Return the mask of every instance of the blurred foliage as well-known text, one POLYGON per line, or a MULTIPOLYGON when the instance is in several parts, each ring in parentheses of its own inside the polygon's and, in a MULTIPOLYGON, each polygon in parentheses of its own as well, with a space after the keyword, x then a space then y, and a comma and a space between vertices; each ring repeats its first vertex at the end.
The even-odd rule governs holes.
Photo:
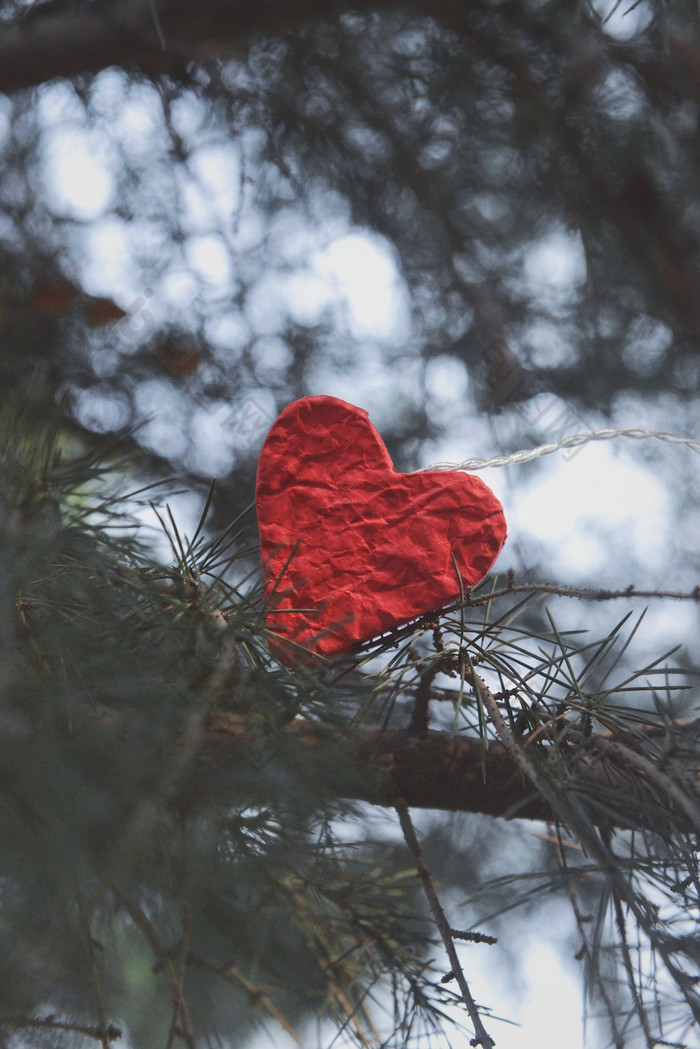
POLYGON ((316 769, 311 779, 301 754, 283 749, 280 732, 293 717, 336 719, 314 679, 273 667, 265 651, 258 590, 245 597, 220 575, 235 562, 239 531, 192 548, 171 532, 178 552, 172 569, 150 558, 133 515, 154 492, 111 498, 108 489, 122 465, 59 455, 55 436, 35 425, 24 408, 5 410, 2 420, 2 526, 1 819, 3 874, 0 1024, 6 1036, 18 1029, 27 1044, 82 1031, 106 1046, 125 1025, 135 1045, 171 1045, 174 1030, 185 1044, 235 1032, 239 1044, 266 1018, 288 1028, 311 1011, 364 1029, 365 998, 385 971, 414 982, 417 1009, 431 1015, 422 964, 413 954, 416 920, 408 909, 412 895, 394 847, 387 843, 339 841, 329 822, 335 818, 352 819, 353 805, 336 800, 337 776, 329 771, 331 794, 316 769), (192 788, 209 714, 222 708, 235 713, 252 736, 216 791, 192 788))
MULTIPOLYGON (((691 432, 697 421, 700 303, 700 20, 690 1, 597 4, 528 0, 318 5, 318 18, 289 2, 281 26, 237 30, 226 5, 0 0, 2 30, 22 28, 22 63, 36 86, 0 95, 0 387, 22 412, 3 416, 2 669, 3 850, 2 1013, 27 1040, 20 1018, 33 1016, 32 1038, 55 1045, 53 1011, 96 1030, 118 1015, 137 1046, 164 1045, 186 970, 188 999, 207 1011, 212 1036, 234 1030, 241 1043, 260 1012, 293 1025, 323 1008, 336 1019, 369 994, 376 976, 394 979, 397 1032, 438 1022, 422 993, 449 1007, 453 995, 423 965, 433 953, 405 915, 418 913, 394 838, 366 843, 365 810, 337 800, 330 759, 326 779, 285 754, 245 763, 220 785, 225 804, 201 805, 196 816, 171 805, 187 776, 208 710, 236 696, 237 716, 260 720, 273 735, 294 715, 345 725, 359 709, 405 722, 414 696, 416 667, 407 642, 381 682, 350 675, 342 688, 277 667, 268 659, 255 576, 254 526, 248 516, 259 444, 277 411, 300 394, 331 392, 380 412, 382 433, 398 469, 416 469, 447 436, 470 454, 548 441, 606 420, 691 432), (211 476, 219 478, 197 544, 188 545, 162 510, 174 548, 166 568, 134 526, 155 493, 123 494, 172 473, 204 503, 211 476), (73 28, 88 13, 115 27, 126 9, 143 14, 130 59, 96 63, 73 28), (362 321, 345 299, 339 244, 377 279, 378 323, 362 321), (37 39, 51 17, 65 20, 65 76, 43 73, 37 39), (335 816, 349 819, 363 847, 357 850, 329 830, 335 816), (343 958, 344 1000, 328 974, 333 952, 343 958), (184 11, 190 31, 176 34, 168 18, 184 11), (141 29, 166 47, 138 47, 141 29), (231 636, 243 667, 227 665, 231 636)), ((659 998, 661 1016, 678 1011, 679 1042, 695 993, 692 972, 697 880, 687 826, 669 837, 668 800, 641 791, 640 830, 610 842, 583 834, 576 864, 568 847, 477 815, 434 820, 424 846, 475 923, 517 897, 536 923, 552 887, 574 901, 594 1007, 630 1016, 649 1045, 645 1006, 659 998), (659 949, 676 969, 670 980, 650 976, 659 949), (632 918, 641 932, 632 946, 620 932, 632 918), (660 924, 636 922, 650 899, 660 924)), ((630 708, 692 710, 692 699, 634 679, 635 695, 617 687, 633 669, 615 616, 586 605, 596 643, 572 653, 535 602, 524 607, 511 636, 507 611, 470 627, 469 645, 483 648, 493 675, 513 675, 525 708, 511 713, 519 732, 544 732, 562 701, 580 718, 571 688, 596 697, 600 727, 629 731, 630 708), (624 649, 614 690, 606 692, 604 662, 614 639, 624 649)), ((697 472, 678 456, 667 473, 679 499, 668 565, 692 584, 699 564, 697 472)), ((485 732, 476 694, 463 684, 465 730, 485 732)), ((525 560, 513 536, 515 566, 546 577, 550 567, 540 550, 525 560)), ((450 728, 455 714, 447 687, 435 719, 450 728)), ((698 662, 693 645, 674 657, 686 670, 698 662)), ((609 569, 624 572, 622 535, 609 569)), ((457 615, 448 626, 458 650, 462 628, 457 615)))
MULTIPOLYGON (((468 369, 470 402, 478 409, 511 413, 521 441, 533 423, 532 398, 544 392, 582 409, 610 411, 631 392, 683 410, 696 396, 698 315, 698 101, 700 34, 693 5, 617 5, 607 16, 586 4, 478 3, 445 5, 442 21, 386 3, 375 13, 344 13, 285 32, 236 41, 216 60, 192 62, 181 80, 110 70, 3 98, 0 216, 4 382, 44 362, 56 388, 72 390, 73 413, 86 428, 109 432, 167 406, 176 424, 141 436, 149 448, 196 474, 225 473, 251 453, 229 417, 220 422, 229 455, 217 471, 207 470, 196 450, 199 406, 236 410, 247 390, 262 387, 273 395, 259 426, 295 395, 316 391, 320 376, 375 366, 378 382, 399 368, 398 401, 387 436, 403 465, 414 465, 421 440, 444 431, 445 422, 426 388, 426 368, 454 357, 468 369), (305 305, 301 278, 318 279, 315 258, 339 237, 355 228, 374 234, 399 268, 406 290, 403 323, 384 341, 353 330, 330 302, 305 305), (88 299, 48 311, 40 302, 67 284, 128 311, 105 327, 88 299), (93 192, 66 194, 65 182, 84 178, 93 192)), ((48 2, 21 16, 30 48, 32 23, 68 6, 48 2)))
MULTIPOLYGON (((26 388, 0 415, 1 482, 0 836, 3 860, 0 936, 0 1029, 27 1044, 113 1043, 123 1033, 134 1046, 197 1046, 217 1039, 242 1045, 263 1024, 301 1036, 311 1016, 326 1024, 316 1038, 368 1046, 450 1045, 460 1027, 459 996, 441 963, 396 826, 360 802, 380 768, 338 746, 365 731, 443 729, 443 750, 458 732, 488 745, 501 745, 553 819, 540 833, 481 817, 433 825, 423 844, 432 863, 451 844, 439 868, 441 889, 450 888, 451 937, 484 951, 500 928, 507 958, 519 950, 505 917, 518 908, 524 921, 541 921, 557 898, 572 904, 591 1006, 607 1019, 595 1036, 621 1047, 664 1037, 679 1045, 700 1016, 696 979, 698 879, 695 837, 700 832, 698 723, 678 722, 689 683, 664 654, 632 673, 623 661, 640 625, 627 615, 603 638, 559 631, 551 615, 536 615, 531 598, 484 588, 439 618, 405 627, 345 658, 304 667, 279 665, 269 653, 259 584, 241 577, 251 536, 248 513, 212 539, 204 531, 206 511, 191 540, 181 533, 168 506, 151 510, 172 546, 169 560, 155 558, 144 516, 159 488, 124 493, 129 463, 76 452, 55 424, 36 417, 43 390, 26 388), (300 725, 315 732, 312 748, 299 742, 300 725)), ((502 814, 518 815, 520 801, 514 797, 502 814)), ((488 1028, 494 1022, 487 1002, 479 1008, 488 1028)))

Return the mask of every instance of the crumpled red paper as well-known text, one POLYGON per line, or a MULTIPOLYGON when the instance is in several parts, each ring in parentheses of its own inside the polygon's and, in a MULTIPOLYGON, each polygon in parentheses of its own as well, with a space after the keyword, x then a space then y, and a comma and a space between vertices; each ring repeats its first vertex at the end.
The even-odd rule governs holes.
POLYGON ((287 406, 272 427, 261 450, 257 475, 256 499, 269 628, 283 637, 325 656, 344 652, 397 626, 455 601, 461 594, 455 563, 464 586, 473 586, 487 574, 506 540, 506 523, 501 503, 478 477, 460 472, 434 471, 406 474, 395 471, 385 445, 364 410, 331 396, 305 397, 287 406))

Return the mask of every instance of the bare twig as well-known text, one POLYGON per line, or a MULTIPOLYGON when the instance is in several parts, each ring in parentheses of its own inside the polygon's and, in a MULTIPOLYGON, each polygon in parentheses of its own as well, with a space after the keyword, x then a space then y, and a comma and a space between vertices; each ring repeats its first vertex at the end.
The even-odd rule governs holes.
POLYGON ((175 980, 174 991, 172 1001, 172 1010, 171 1021, 166 1045, 166 1049, 172 1049, 176 1041, 182 1034, 182 1026, 187 1030, 189 1023, 184 987, 189 957, 189 914, 188 901, 186 897, 182 900, 182 932, 177 969, 172 967, 175 980))
POLYGON ((417 874, 420 879, 434 919, 447 953, 451 968, 451 972, 455 979, 475 1030, 475 1037, 471 1042, 471 1046, 481 1046, 485 1049, 493 1049, 495 1042, 485 1029, 476 1003, 473 998, 458 957, 451 928, 443 910, 418 841, 408 807, 403 800, 398 800, 396 806, 404 838, 414 858, 417 874))
MULTIPOLYGON (((625 598, 689 600, 700 603, 700 584, 689 591, 640 590, 633 583, 623 589, 585 588, 571 586, 562 583, 548 582, 532 582, 534 583, 514 584, 475 594, 467 593, 464 599, 464 604, 469 607, 481 606, 497 598, 513 594, 547 594, 593 601, 604 601, 625 598)), ((460 603, 455 603, 452 608, 458 608, 460 603)))
POLYGON ((454 658, 451 653, 439 657, 429 662, 417 658, 416 664, 419 676, 419 683, 415 694, 414 705, 409 728, 409 733, 420 738, 425 738, 428 732, 432 685, 435 678, 441 672, 450 672, 454 658))
POLYGON ((122 1037, 121 1029, 111 1024, 104 1028, 100 1025, 90 1026, 59 1021, 51 1017, 39 1018, 17 1015, 0 1015, 0 1029, 7 1027, 19 1030, 41 1029, 68 1032, 82 1035, 107 1044, 122 1037))
POLYGON ((76 896, 78 911, 85 936, 85 947, 89 960, 92 981, 95 997, 98 1020, 97 1032, 103 1049, 109 1049, 109 1044, 112 1039, 108 1031, 115 1029, 113 1025, 108 1023, 105 1010, 100 969, 97 960, 95 948, 96 945, 92 935, 90 913, 82 889, 78 886, 76 896))
POLYGON ((295 1043, 301 1045, 299 1038, 294 1029, 282 1012, 276 1008, 271 1000, 269 992, 242 975, 236 966, 232 964, 216 964, 201 957, 190 953, 187 960, 191 966, 214 972, 230 983, 243 989, 248 996, 251 1003, 256 1009, 266 1013, 274 1021, 292 1038, 295 1043))
POLYGON ((160 967, 162 967, 175 995, 177 1012, 181 1020, 176 1032, 189 1049, 195 1049, 196 1040, 186 1003, 182 994, 182 979, 172 961, 170 946, 164 942, 141 908, 112 884, 112 890, 136 927, 142 934, 151 947, 160 967))

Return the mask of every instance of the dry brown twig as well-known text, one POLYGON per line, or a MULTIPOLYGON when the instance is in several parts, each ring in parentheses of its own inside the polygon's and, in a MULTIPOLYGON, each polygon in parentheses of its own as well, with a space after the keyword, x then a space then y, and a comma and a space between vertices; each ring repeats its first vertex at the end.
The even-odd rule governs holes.
POLYGON ((437 928, 439 932, 450 963, 450 975, 456 979, 461 995, 474 1027, 475 1036, 470 1045, 480 1046, 484 1049, 493 1049, 495 1043, 484 1027, 477 1004, 472 995, 458 956, 451 927, 447 920, 418 841, 408 807, 403 800, 398 799, 396 808, 405 841, 413 857, 417 872, 437 928))

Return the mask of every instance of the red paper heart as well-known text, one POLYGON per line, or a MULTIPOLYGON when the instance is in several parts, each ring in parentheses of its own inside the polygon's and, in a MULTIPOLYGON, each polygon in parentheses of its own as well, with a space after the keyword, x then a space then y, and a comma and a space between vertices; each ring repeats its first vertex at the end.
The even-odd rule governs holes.
POLYGON ((322 396, 299 399, 284 410, 267 435, 259 459, 256 494, 263 571, 268 601, 267 624, 277 634, 325 655, 339 653, 421 615, 451 603, 461 596, 455 563, 464 586, 472 586, 488 573, 506 538, 506 525, 502 507, 489 488, 478 477, 460 472, 433 471, 408 474, 396 472, 384 444, 365 411, 336 398, 322 396))

